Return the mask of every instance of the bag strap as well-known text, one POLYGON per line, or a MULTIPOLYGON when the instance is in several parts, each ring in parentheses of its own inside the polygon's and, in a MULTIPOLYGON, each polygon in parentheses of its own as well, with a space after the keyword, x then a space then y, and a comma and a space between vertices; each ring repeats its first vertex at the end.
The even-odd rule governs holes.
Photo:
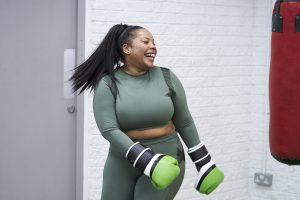
POLYGON ((112 78, 108 78, 108 85, 112 94, 113 94, 114 98, 114 99, 116 102, 117 92, 116 88, 111 79, 112 78))
POLYGON ((171 99, 173 100, 174 96, 176 93, 173 87, 173 85, 171 81, 171 78, 170 69, 164 67, 160 67, 162 71, 165 81, 169 89, 171 99))
MULTIPOLYGON (((117 93, 117 89, 115 85, 114 85, 112 80, 110 76, 107 80, 107 83, 109 87, 112 94, 113 94, 114 100, 114 107, 116 111, 116 103, 117 93)), ((117 115, 116 114, 116 119, 119 125, 119 120, 117 115)))

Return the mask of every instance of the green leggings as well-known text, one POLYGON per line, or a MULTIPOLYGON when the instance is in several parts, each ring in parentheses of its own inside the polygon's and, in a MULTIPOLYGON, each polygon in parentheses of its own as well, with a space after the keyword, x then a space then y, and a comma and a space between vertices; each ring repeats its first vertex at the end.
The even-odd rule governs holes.
POLYGON ((104 167, 103 176, 103 183, 101 200, 168 200, 172 200, 177 193, 182 183, 184 177, 185 169, 185 161, 183 147, 176 132, 174 134, 153 139, 143 140, 139 141, 146 146, 151 148, 155 153, 163 153, 171 156, 177 159, 179 163, 180 169, 180 174, 174 181, 174 182, 165 189, 161 191, 159 191, 153 187, 150 178, 140 172, 136 169, 132 167, 128 161, 118 153, 117 149, 111 145, 109 151, 107 159, 104 167))

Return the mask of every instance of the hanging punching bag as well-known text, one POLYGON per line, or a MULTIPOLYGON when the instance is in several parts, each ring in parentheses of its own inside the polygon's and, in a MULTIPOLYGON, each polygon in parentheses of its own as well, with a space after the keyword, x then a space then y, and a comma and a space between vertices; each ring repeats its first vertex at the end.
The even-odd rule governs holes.
POLYGON ((271 54, 269 85, 270 114, 269 135, 270 150, 273 157, 280 162, 290 165, 300 165, 300 0, 277 0, 274 6, 272 18, 271 54))

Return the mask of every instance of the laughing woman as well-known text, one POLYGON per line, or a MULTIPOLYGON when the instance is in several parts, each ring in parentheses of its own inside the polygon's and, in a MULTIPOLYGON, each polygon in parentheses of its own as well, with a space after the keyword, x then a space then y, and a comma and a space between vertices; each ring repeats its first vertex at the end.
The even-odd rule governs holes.
POLYGON ((145 28, 138 26, 132 26, 124 24, 117 24, 112 27, 93 54, 83 63, 75 68, 75 73, 70 79, 73 83, 74 92, 82 87, 81 92, 89 88, 94 91, 93 106, 94 114, 97 125, 103 137, 109 142, 110 146, 103 173, 102 200, 170 200, 175 197, 183 181, 185 169, 185 161, 184 150, 179 138, 180 136, 188 148, 188 153, 199 172, 195 182, 195 187, 200 193, 209 194, 221 183, 224 177, 223 173, 216 167, 204 145, 200 142, 196 128, 188 108, 184 89, 179 79, 170 69, 154 65, 154 60, 157 53, 157 49, 152 34, 145 28))

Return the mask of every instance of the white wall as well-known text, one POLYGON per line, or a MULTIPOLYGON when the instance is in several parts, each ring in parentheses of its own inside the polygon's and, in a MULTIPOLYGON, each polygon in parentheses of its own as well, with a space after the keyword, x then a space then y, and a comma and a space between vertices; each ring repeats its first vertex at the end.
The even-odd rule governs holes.
MULTIPOLYGON (((224 182, 213 194, 206 196, 197 193, 193 188, 194 176, 197 172, 187 156, 187 168, 183 184, 175 200, 217 199, 225 200, 268 199, 283 199, 287 187, 291 187, 292 181, 283 187, 279 180, 289 181, 283 174, 293 171, 299 175, 295 168, 282 166, 268 157, 266 163, 269 172, 274 172, 274 186, 270 189, 259 187, 253 184, 253 173, 264 169, 264 156, 269 154, 266 149, 265 110, 265 86, 267 74, 267 54, 266 50, 267 44, 268 0, 211 0, 207 1, 191 0, 118 0, 104 1, 88 0, 87 14, 89 19, 87 27, 89 45, 88 51, 92 51, 103 38, 111 26, 118 23, 124 23, 143 26, 152 32, 157 44, 158 56, 154 64, 171 68, 179 77, 186 91, 188 104, 198 130, 201 140, 204 141, 214 160, 226 175, 224 182)), ((108 142, 102 138, 95 123, 92 111, 92 95, 90 95, 88 111, 89 130, 86 136, 87 142, 86 175, 85 179, 86 185, 87 199, 92 200, 100 199, 101 194, 102 172, 108 148, 108 142)), ((294 187, 287 195, 297 198, 296 191, 294 187)))

